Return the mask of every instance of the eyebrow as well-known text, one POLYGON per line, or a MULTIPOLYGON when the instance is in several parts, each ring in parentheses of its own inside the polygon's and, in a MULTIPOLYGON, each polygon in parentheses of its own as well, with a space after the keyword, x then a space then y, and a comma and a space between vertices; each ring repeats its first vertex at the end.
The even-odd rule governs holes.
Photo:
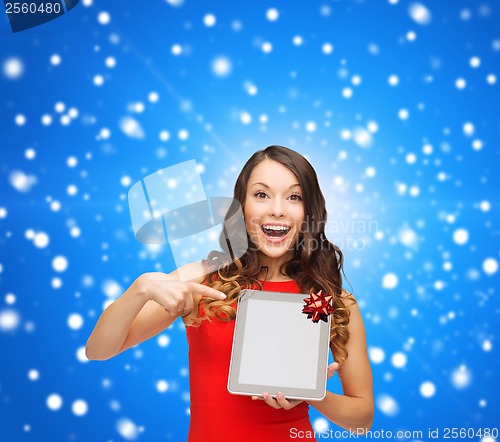
MULTIPOLYGON (((252 185, 252 186, 259 185, 263 186, 264 187, 269 189, 270 187, 266 184, 261 182, 257 182, 253 184, 252 185)), ((300 188, 300 184, 297 183, 292 185, 287 189, 289 189, 299 186, 300 188)))

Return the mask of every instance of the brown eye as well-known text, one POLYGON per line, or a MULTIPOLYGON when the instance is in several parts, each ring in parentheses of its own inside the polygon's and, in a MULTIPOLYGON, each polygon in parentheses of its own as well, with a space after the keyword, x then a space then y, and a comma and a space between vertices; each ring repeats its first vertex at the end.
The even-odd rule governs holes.
POLYGON ((267 196, 264 192, 260 191, 258 192, 257 192, 253 195, 258 199, 263 199, 267 196))
POLYGON ((301 196, 297 194, 294 194, 289 197, 294 201, 302 201, 302 197, 301 196))

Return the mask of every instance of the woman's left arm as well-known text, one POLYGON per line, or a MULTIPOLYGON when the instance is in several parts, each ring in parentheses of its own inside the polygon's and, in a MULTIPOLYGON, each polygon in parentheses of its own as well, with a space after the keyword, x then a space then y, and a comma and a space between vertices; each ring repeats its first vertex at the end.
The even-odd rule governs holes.
POLYGON ((320 401, 306 401, 335 424, 354 433, 364 434, 370 429, 373 422, 374 410, 373 385, 371 369, 368 356, 365 330, 358 303, 347 306, 351 313, 348 328, 350 335, 346 348, 348 356, 344 363, 338 370, 339 377, 341 382, 344 395, 334 394, 327 391, 325 398, 320 401))

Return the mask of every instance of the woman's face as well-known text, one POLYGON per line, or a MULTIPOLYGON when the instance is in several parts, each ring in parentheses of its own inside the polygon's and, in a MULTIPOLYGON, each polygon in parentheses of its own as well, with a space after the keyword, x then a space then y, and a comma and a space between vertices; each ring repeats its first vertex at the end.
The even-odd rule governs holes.
POLYGON ((244 208, 246 227, 251 240, 263 254, 271 258, 279 258, 285 256, 293 256, 297 237, 304 219, 304 207, 302 199, 302 191, 295 174, 282 164, 272 160, 266 159, 257 165, 252 171, 248 182, 244 208))

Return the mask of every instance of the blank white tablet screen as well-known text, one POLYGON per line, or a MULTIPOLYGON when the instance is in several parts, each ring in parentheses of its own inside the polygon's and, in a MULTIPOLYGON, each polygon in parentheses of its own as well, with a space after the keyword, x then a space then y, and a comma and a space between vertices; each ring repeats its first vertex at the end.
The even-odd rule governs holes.
POLYGON ((291 302, 281 302, 248 298, 248 302, 245 329, 242 348, 242 357, 239 378, 239 383, 243 384, 264 385, 279 385, 297 388, 312 389, 316 388, 320 334, 319 324, 307 319, 302 312, 302 307, 299 303, 291 302))

